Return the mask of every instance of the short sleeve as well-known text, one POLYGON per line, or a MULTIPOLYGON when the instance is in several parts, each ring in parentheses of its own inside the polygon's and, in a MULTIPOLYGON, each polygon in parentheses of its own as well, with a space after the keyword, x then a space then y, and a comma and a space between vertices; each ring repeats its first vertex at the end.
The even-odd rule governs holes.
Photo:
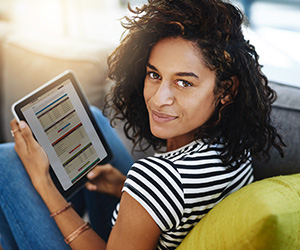
POLYGON ((180 175, 177 170, 173 165, 173 163, 165 159, 157 157, 148 157, 133 164, 133 165, 127 176, 127 179, 124 185, 123 191, 127 192, 130 195, 144 207, 154 220, 162 231, 166 231, 178 226, 183 215, 184 201, 184 194, 180 175))

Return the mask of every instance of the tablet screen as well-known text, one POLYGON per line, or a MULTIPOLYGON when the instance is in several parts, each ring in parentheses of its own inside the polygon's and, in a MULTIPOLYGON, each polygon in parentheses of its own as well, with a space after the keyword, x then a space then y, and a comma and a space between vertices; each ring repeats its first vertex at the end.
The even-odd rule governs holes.
POLYGON ((87 112, 71 80, 67 78, 57 84, 52 84, 55 86, 46 89, 48 91, 41 91, 33 96, 30 101, 20 101, 25 106, 19 105, 20 111, 31 128, 35 137, 43 148, 47 153, 52 168, 64 191, 68 190, 71 187, 83 177, 88 172, 101 161, 107 157, 108 153, 107 149, 104 145, 103 139, 101 140, 98 135, 87 112))

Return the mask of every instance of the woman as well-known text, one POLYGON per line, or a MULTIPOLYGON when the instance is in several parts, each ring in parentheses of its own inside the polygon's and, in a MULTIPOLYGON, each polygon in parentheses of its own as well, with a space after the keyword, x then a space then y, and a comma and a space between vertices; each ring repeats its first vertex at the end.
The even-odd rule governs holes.
MULTIPOLYGON (((242 29, 243 16, 240 11, 230 4, 217 0, 155 0, 135 11, 135 16, 124 25, 128 30, 128 34, 109 58, 109 77, 116 83, 105 109, 113 108, 113 120, 125 120, 124 131, 134 144, 144 150, 151 147, 160 152, 153 156, 140 160, 133 164, 126 178, 111 165, 99 166, 89 174, 90 181, 87 185, 87 189, 102 191, 122 198, 115 211, 112 221, 114 225, 107 243, 94 232, 68 204, 55 188, 49 175, 49 163, 43 150, 33 138, 30 130, 24 122, 17 124, 15 120, 10 123, 15 137, 15 149, 23 163, 32 183, 26 194, 30 203, 37 199, 35 208, 28 211, 30 218, 25 220, 26 214, 20 212, 18 226, 10 229, 22 235, 22 240, 17 241, 20 247, 68 249, 68 245, 73 249, 175 249, 187 234, 209 210, 229 194, 253 181, 251 161, 251 157, 267 156, 272 145, 282 154, 282 140, 270 122, 271 103, 275 100, 275 93, 270 88, 266 77, 261 73, 257 55, 253 46, 243 38, 242 29), (55 222, 49 218, 49 211, 55 222), (64 244, 63 237, 68 244, 64 244)), ((6 198, 1 207, 19 200, 6 198)), ((14 224, 6 211, 6 218, 11 228, 14 224)))

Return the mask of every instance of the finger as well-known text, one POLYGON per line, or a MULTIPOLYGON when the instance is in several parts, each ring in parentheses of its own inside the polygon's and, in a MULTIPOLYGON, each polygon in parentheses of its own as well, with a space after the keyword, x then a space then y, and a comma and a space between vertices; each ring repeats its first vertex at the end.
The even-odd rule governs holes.
POLYGON ((17 119, 14 119, 10 122, 12 133, 14 136, 15 144, 15 148, 17 152, 27 151, 27 146, 22 135, 21 131, 19 130, 19 126, 17 121, 15 120, 17 119))
POLYGON ((19 127, 17 122, 16 119, 12 119, 10 123, 12 136, 15 137, 16 134, 19 133, 20 133, 19 127))
POLYGON ((29 151, 35 150, 35 149, 38 144, 36 140, 34 138, 32 134, 32 132, 28 125, 24 121, 20 121, 19 124, 19 128, 22 133, 22 134, 27 145, 29 151))
POLYGON ((91 180, 93 180, 100 176, 102 174, 110 169, 110 164, 106 164, 104 165, 99 165, 97 166, 87 174, 87 178, 91 180))
POLYGON ((89 182, 86 183, 86 188, 90 191, 96 191, 97 190, 97 186, 96 185, 89 182))

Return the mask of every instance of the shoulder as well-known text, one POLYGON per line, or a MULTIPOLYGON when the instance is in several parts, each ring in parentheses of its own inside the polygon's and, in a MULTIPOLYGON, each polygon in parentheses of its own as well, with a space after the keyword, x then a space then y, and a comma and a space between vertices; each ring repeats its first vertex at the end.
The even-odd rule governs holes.
POLYGON ((194 143, 192 146, 184 148, 182 151, 178 151, 174 153, 170 153, 162 156, 175 164, 177 168, 183 165, 184 166, 186 167, 191 166, 195 166, 199 167, 204 165, 207 166, 222 166, 221 153, 223 149, 224 151, 224 145, 222 144, 218 144, 208 145, 202 142, 198 143, 194 143))
POLYGON ((221 193, 225 196, 233 192, 241 187, 250 183, 253 181, 253 172, 251 155, 248 152, 248 157, 245 163, 237 165, 238 164, 228 165, 224 164, 221 155, 225 145, 220 143, 218 144, 208 145, 203 143, 196 146, 191 150, 171 159, 176 167, 181 177, 185 192, 189 192, 189 197, 193 193, 197 196, 199 196, 199 192, 207 195, 208 190, 216 196, 216 193, 221 193), (211 191, 215 189, 215 193, 211 191))
POLYGON ((181 179, 180 175, 174 163, 171 161, 167 159, 162 158, 153 156, 154 157, 148 157, 144 159, 142 159, 133 164, 131 171, 139 174, 145 177, 146 178, 153 179, 162 180, 173 183, 180 188, 181 188, 181 183, 180 179, 181 179))

